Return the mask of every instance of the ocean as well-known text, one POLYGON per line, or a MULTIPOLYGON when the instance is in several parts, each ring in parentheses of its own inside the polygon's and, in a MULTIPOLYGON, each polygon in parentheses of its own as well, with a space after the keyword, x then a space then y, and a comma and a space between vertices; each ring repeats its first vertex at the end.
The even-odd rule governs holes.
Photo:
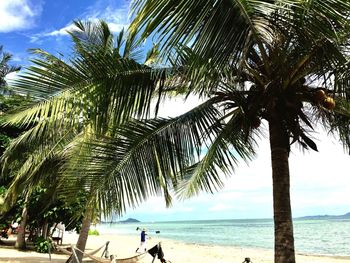
MULTIPOLYGON (((215 245, 273 249, 273 221, 270 219, 248 219, 246 220, 214 220, 184 221, 140 223, 123 223, 99 224, 97 227, 100 233, 138 235, 137 227, 147 229, 149 236, 158 236, 161 238, 167 238, 184 242, 209 245, 215 245)), ((294 219, 294 228, 295 248, 297 253, 317 255, 346 256, 350 256, 350 219, 294 219)))

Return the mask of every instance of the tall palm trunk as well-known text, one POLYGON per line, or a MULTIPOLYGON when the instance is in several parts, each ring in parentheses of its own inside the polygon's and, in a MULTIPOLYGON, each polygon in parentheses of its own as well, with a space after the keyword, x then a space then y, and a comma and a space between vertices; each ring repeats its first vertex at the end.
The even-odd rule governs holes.
POLYGON ((48 227, 48 223, 46 219, 42 227, 42 234, 43 238, 47 239, 48 233, 48 229, 49 231, 48 227))
MULTIPOLYGON (((91 208, 87 208, 86 212, 85 213, 84 218, 82 223, 82 227, 80 231, 78 240, 76 246, 79 250, 84 251, 85 249, 88 237, 88 234, 90 227, 92 219, 93 211, 91 208)), ((73 257, 70 258, 72 259, 68 262, 78 263, 82 262, 83 255, 81 252, 77 251, 77 255, 79 260, 79 262, 76 262, 76 259, 73 257)))
POLYGON ((275 119, 269 121, 270 144, 272 165, 273 193, 274 222, 275 250, 274 263, 295 263, 295 254, 294 245, 293 226, 290 199, 290 186, 289 163, 289 138, 285 131, 281 122, 275 119))
POLYGON ((27 207, 27 203, 29 199, 29 194, 27 194, 25 198, 24 206, 22 212, 21 217, 21 221, 18 229, 16 242, 15 243, 15 248, 21 249, 25 249, 26 248, 25 235, 25 231, 27 223, 28 211, 27 207))

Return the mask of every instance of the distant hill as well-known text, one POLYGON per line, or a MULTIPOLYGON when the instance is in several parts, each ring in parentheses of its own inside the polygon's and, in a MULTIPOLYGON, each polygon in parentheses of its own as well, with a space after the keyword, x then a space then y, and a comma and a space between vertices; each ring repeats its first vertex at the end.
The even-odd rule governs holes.
POLYGON ((113 220, 107 221, 101 221, 101 224, 105 224, 118 223, 135 223, 142 222, 138 220, 133 218, 127 218, 129 219, 118 221, 113 220))
POLYGON ((141 222, 139 220, 131 218, 128 218, 128 219, 117 222, 120 223, 134 223, 141 222))
POLYGON ((343 215, 320 215, 308 216, 300 217, 297 219, 350 219, 350 212, 347 213, 343 215))

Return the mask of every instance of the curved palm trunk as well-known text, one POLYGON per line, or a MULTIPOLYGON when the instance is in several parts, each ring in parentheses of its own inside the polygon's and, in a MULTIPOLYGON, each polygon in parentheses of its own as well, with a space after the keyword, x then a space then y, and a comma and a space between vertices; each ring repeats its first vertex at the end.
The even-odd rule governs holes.
POLYGON ((27 194, 25 200, 24 205, 21 216, 21 221, 18 229, 16 242, 15 243, 15 248, 21 249, 25 249, 26 248, 25 235, 25 231, 27 223, 28 211, 27 207, 27 203, 29 199, 29 194, 27 194))
MULTIPOLYGON (((85 249, 88 237, 88 234, 90 227, 92 219, 92 215, 93 213, 92 209, 87 209, 85 213, 84 218, 82 223, 82 227, 80 231, 78 240, 76 246, 76 247, 82 251, 85 251, 85 249)), ((77 254, 79 261, 80 262, 76 262, 76 260, 73 256, 69 261, 69 262, 78 263, 82 262, 83 254, 78 251, 77 250, 77 254)))
POLYGON ((269 123, 270 143, 272 166, 273 192, 274 223, 275 245, 275 250, 274 263, 295 263, 295 254, 294 245, 293 226, 290 199, 290 186, 289 163, 289 139, 280 122, 276 120, 271 120, 269 123))

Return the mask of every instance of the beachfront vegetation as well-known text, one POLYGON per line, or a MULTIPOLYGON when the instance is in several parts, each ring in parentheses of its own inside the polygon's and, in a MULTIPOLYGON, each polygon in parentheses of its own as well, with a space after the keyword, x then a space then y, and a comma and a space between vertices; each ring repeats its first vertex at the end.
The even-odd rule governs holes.
MULTIPOLYGON (((88 228, 94 213, 124 212, 127 206, 135 206, 152 194, 163 194, 170 203, 169 187, 173 187, 184 197, 190 197, 203 190, 212 192, 222 187, 222 174, 231 175, 240 160, 249 161, 257 150, 256 139, 268 129, 271 149, 275 228, 275 263, 295 263, 292 219, 290 203, 288 158, 293 142, 304 148, 318 150, 311 136, 313 128, 318 125, 339 136, 346 149, 350 148, 349 127, 349 104, 347 43, 350 30, 348 19, 350 4, 340 0, 290 1, 191 0, 177 1, 155 0, 135 0, 133 5, 135 17, 127 41, 123 43, 123 32, 117 39, 115 47, 112 35, 103 21, 96 26, 78 22, 76 31, 71 32, 74 45, 74 55, 67 62, 41 50, 33 51, 39 57, 33 60, 34 65, 14 85, 19 92, 29 91, 37 98, 51 98, 30 109, 12 116, 6 122, 10 124, 30 125, 30 129, 11 144, 3 158, 6 165, 19 157, 25 160, 17 172, 8 196, 14 198, 19 189, 31 190, 49 176, 60 179, 56 192, 73 200, 77 191, 83 189, 90 194, 83 224, 82 240, 86 242, 88 228), (198 96, 203 102, 187 113, 171 119, 147 118, 155 94, 181 94, 198 96), (144 39, 155 33, 160 37, 161 54, 165 63, 173 68, 168 71, 153 69, 143 63, 137 63, 129 51, 136 46, 135 37, 139 32, 144 39)), ((156 51, 149 56, 153 62, 156 51)))
POLYGON ((98 237, 99 233, 97 229, 91 230, 93 229, 90 229, 88 234, 91 235, 97 235, 98 237))
MULTIPOLYGON (((10 65, 10 61, 12 57, 12 55, 6 52, 3 52, 3 48, 4 47, 0 46, 1 61, 0 62, 0 115, 8 113, 14 110, 20 110, 27 106, 32 102, 30 96, 21 94, 21 95, 14 93, 8 85, 6 78, 8 74, 16 72, 20 70, 19 66, 10 65)), ((0 126, 0 154, 2 155, 5 150, 9 145, 12 139, 16 138, 22 132, 27 129, 23 127, 13 126, 6 126, 8 127, 0 126)), ((7 237, 7 230, 11 224, 17 217, 17 211, 16 209, 20 209, 20 205, 16 208, 12 209, 5 214, 6 215, 2 214, 0 218, 0 226, 1 232, 3 237, 7 237)), ((3 204, 5 196, 6 196, 7 188, 11 181, 11 176, 0 177, 0 210, 4 209, 4 204, 3 204)), ((15 162, 10 166, 15 166, 20 162, 15 162)), ((3 167, 1 162, 0 167, 1 171, 3 167)))
MULTIPOLYGON (((350 102, 349 73, 349 45, 350 25, 349 20, 350 2, 340 0, 315 0, 311 1, 223 0, 217 1, 197 0, 170 1, 166 0, 134 0, 133 7, 135 18, 131 26, 131 32, 138 32, 145 38, 155 35, 160 39, 162 56, 170 60, 179 71, 178 84, 187 88, 187 95, 194 94, 206 101, 183 117, 179 124, 167 127, 163 134, 163 140, 172 140, 174 133, 182 133, 182 140, 174 143, 186 144, 187 149, 198 149, 205 148, 198 160, 186 169, 187 180, 178 186, 185 196, 192 196, 202 190, 212 191, 222 186, 220 172, 230 175, 234 173, 234 167, 240 159, 249 160, 258 149, 254 139, 267 127, 270 142, 272 165, 274 219, 275 233, 275 263, 295 263, 295 257, 292 218, 290 201, 289 154, 294 143, 305 149, 317 150, 317 146, 313 139, 315 127, 322 127, 328 132, 336 135, 348 151, 350 146, 350 102), (206 115, 206 122, 199 124, 195 117, 202 113, 206 115), (190 124, 197 129, 190 130, 185 123, 190 124)), ((167 151, 167 147, 160 147, 160 151, 167 151)))
MULTIPOLYGON (((7 75, 13 73, 18 72, 22 67, 10 65, 12 57, 12 54, 3 51, 3 46, 0 45, 0 115, 13 110, 16 109, 22 108, 29 104, 31 100, 29 96, 24 96, 13 93, 7 83, 6 78, 7 75)), ((24 130, 17 127, 0 127, 0 157, 8 145, 11 139, 19 135, 19 133, 24 130)))
MULTIPOLYGON (((98 146, 89 145, 93 141, 104 141, 105 137, 118 135, 118 129, 132 118, 144 118, 149 114, 151 101, 162 87, 167 70, 146 66, 154 61, 156 48, 147 53, 144 63, 138 63, 138 46, 133 35, 126 36, 123 30, 115 40, 106 23, 102 21, 95 23, 76 21, 74 30, 70 32, 74 45, 72 55, 67 61, 40 50, 31 51, 38 57, 32 60, 33 65, 12 85, 17 92, 30 92, 39 102, 29 109, 6 116, 4 121, 8 125, 30 126, 30 129, 14 140, 6 150, 2 158, 2 162, 6 169, 16 160, 23 160, 20 166, 12 169, 14 176, 6 196, 6 204, 13 204, 20 193, 29 197, 37 185, 54 186, 59 198, 64 198, 68 201, 75 200, 77 192, 84 190, 88 195, 77 247, 84 250, 91 222, 97 214, 102 213, 107 216, 114 212, 122 214, 128 205, 134 206, 156 192, 160 192, 163 186, 158 180, 158 176, 139 178, 136 173, 105 180, 103 170, 97 171, 87 161, 93 153, 95 159, 100 158, 98 146)), ((128 150, 126 143, 119 155, 124 157, 128 150)), ((27 217, 23 215, 21 223, 27 217)))
POLYGON ((12 54, 3 51, 3 47, 4 46, 0 45, 0 84, 1 94, 4 94, 7 90, 8 92, 8 86, 7 82, 5 78, 8 74, 16 72, 20 70, 20 67, 18 66, 14 66, 10 64, 10 60, 12 59, 12 54))

